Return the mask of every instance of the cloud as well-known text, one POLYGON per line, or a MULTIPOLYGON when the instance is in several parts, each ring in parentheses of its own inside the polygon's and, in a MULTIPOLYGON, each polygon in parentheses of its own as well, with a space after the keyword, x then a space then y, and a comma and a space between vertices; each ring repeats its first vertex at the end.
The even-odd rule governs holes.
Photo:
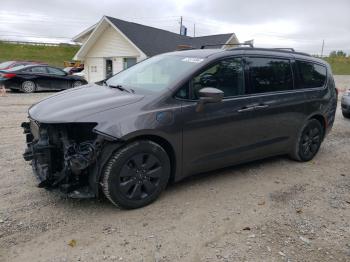
POLYGON ((68 1, 54 0, 33 0, 29 1, 17 0, 2 0, 0 15, 0 38, 8 37, 12 35, 32 37, 38 36, 57 39, 70 38, 98 21, 103 15, 107 15, 156 27, 175 32, 179 30, 179 16, 183 16, 184 23, 188 28, 189 35, 193 34, 194 23, 196 28, 196 35, 201 35, 234 32, 241 41, 254 39, 257 46, 272 47, 293 47, 299 50, 314 53, 319 53, 321 48, 322 40, 326 40, 325 51, 329 52, 335 49, 341 49, 350 53, 350 21, 348 14, 350 7, 350 1, 346 0, 307 0, 284 1, 278 0, 247 0, 243 1, 231 0, 214 1, 210 0, 179 0, 175 1, 165 0, 154 0, 144 1, 130 0, 126 1, 114 0, 101 0, 97 1, 75 0, 68 1))
POLYGON ((201 21, 199 17, 209 18, 216 23, 219 31, 220 23, 225 30, 229 28, 236 33, 238 37, 242 40, 249 38, 254 38, 257 45, 266 46, 276 46, 278 45, 287 46, 292 43, 295 48, 300 50, 315 53, 321 49, 322 40, 326 41, 326 51, 339 48, 350 52, 350 20, 348 14, 350 10, 350 1, 344 0, 324 1, 326 0, 290 1, 271 0, 259 1, 250 0, 240 1, 231 0, 211 1, 202 1, 196 0, 186 7, 187 14, 196 14, 195 20, 201 21))

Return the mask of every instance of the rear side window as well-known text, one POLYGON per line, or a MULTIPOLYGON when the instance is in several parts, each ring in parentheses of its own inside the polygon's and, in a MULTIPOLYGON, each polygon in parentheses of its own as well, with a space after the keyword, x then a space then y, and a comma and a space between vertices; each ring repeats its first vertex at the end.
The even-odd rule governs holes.
POLYGON ((42 73, 46 74, 47 72, 45 67, 33 67, 27 70, 26 71, 34 73, 42 73))
POLYGON ((326 67, 318 64, 315 64, 311 62, 299 61, 297 60, 296 62, 298 70, 298 80, 299 78, 298 88, 302 89, 305 88, 314 88, 321 87, 325 84, 327 71, 326 72, 326 67))
POLYGON ((250 93, 260 93, 282 91, 289 90, 293 89, 293 80, 291 67, 289 59, 269 58, 256 57, 254 58, 252 57, 247 59, 247 64, 249 65, 250 75, 251 88, 250 93))

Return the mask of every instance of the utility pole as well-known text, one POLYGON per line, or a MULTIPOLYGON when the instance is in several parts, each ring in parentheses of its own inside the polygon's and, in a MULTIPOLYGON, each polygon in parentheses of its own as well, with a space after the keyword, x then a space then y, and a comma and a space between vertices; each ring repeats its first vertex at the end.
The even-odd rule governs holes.
POLYGON ((194 22, 193 33, 193 37, 195 37, 196 29, 196 24, 194 22))
POLYGON ((322 45, 321 54, 321 59, 323 57, 324 47, 324 41, 323 39, 322 45))
POLYGON ((182 28, 183 18, 181 15, 180 20, 180 34, 181 36, 182 28))

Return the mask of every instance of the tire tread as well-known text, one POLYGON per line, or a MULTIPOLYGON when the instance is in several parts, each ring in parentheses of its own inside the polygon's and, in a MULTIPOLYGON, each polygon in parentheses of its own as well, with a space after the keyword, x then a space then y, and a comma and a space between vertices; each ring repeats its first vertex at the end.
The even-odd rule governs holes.
POLYGON ((166 152, 161 146, 154 142, 150 140, 137 140, 135 141, 130 143, 121 148, 112 154, 111 158, 108 161, 104 169, 103 174, 101 181, 102 186, 102 190, 107 199, 115 206, 119 208, 124 208, 126 207, 124 205, 112 197, 109 185, 110 184, 109 182, 113 173, 112 171, 113 167, 120 157, 121 157, 133 148, 138 146, 143 143, 147 143, 159 148, 161 148, 166 154, 166 152))
MULTIPOLYGON (((301 137, 302 139, 302 134, 304 130, 308 125, 312 124, 312 122, 316 122, 321 126, 323 134, 322 134, 324 137, 324 133, 325 131, 323 127, 322 129, 322 125, 319 121, 319 120, 312 118, 313 119, 309 119, 302 127, 299 132, 296 142, 292 151, 289 155, 291 159, 296 160, 294 161, 303 162, 309 161, 312 159, 308 160, 305 160, 301 158, 299 151, 300 147, 299 148, 301 137)), ((322 144, 322 139, 321 142, 322 144)))

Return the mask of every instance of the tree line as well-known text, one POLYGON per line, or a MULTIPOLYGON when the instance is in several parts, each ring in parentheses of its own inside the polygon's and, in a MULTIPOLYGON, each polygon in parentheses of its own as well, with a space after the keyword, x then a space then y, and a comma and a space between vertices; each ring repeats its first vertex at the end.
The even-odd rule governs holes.
POLYGON ((329 57, 347 57, 347 56, 346 52, 345 52, 341 50, 336 50, 338 51, 334 51, 330 52, 329 57))

